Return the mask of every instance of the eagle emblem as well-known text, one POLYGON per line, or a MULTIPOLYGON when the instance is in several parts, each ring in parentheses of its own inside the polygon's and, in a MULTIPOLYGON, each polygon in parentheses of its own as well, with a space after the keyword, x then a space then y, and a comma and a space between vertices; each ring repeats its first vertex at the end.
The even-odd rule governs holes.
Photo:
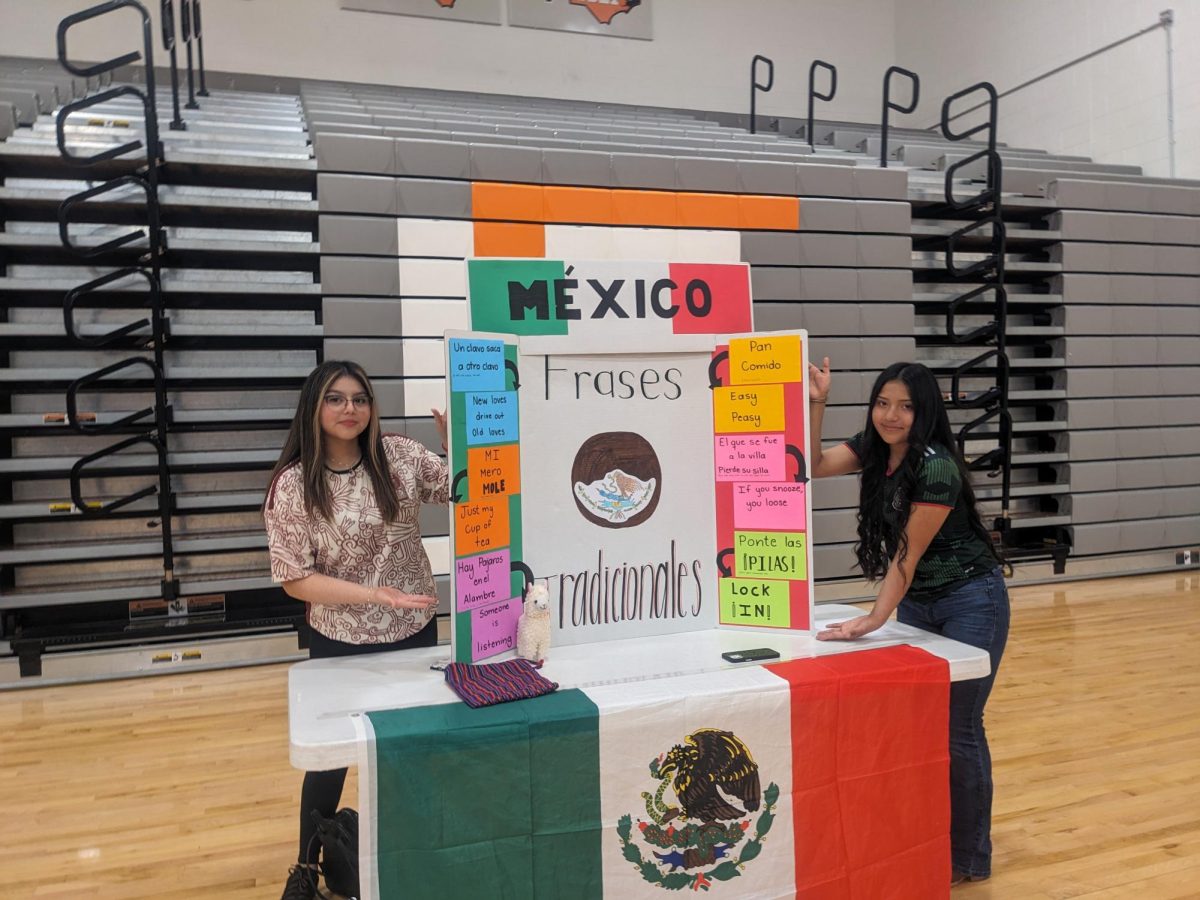
POLYGON ((759 768, 748 746, 734 732, 713 728, 700 728, 648 763, 650 776, 658 783, 654 793, 642 792, 646 817, 637 816, 635 837, 633 814, 621 817, 617 830, 624 858, 634 864, 645 880, 669 890, 707 890, 715 881, 727 881, 740 875, 746 864, 762 852, 762 839, 772 826, 779 789, 774 782, 762 789, 759 768), (667 800, 669 791, 675 802, 667 800))
POLYGON ((574 488, 577 501, 596 516, 613 524, 624 523, 647 507, 654 498, 658 480, 651 478, 644 481, 619 469, 615 469, 606 473, 602 478, 587 484, 576 482, 574 488))

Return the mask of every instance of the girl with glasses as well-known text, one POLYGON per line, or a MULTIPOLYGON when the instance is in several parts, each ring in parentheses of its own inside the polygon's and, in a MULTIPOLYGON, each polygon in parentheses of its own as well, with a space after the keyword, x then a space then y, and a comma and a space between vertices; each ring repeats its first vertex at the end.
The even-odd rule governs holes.
MULTIPOLYGON (((382 434, 372 386, 364 370, 354 362, 328 361, 316 368, 306 380, 263 507, 270 552, 272 577, 289 595, 305 603, 311 659, 432 646, 436 643, 436 591, 431 568, 421 541, 418 519, 421 503, 445 505, 448 500, 447 465, 443 459, 408 437, 382 434)), ((315 895, 318 848, 313 810, 327 818, 336 813, 347 769, 306 773, 302 790, 298 863, 291 869, 282 900, 309 900, 315 895)), ((445 417, 434 409, 435 421, 445 446, 445 417)))

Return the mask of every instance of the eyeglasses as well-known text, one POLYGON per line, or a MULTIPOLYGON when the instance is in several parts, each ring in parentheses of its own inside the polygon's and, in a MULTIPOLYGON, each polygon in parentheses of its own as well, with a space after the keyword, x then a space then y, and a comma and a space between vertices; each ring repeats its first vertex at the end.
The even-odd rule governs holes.
POLYGON ((365 394, 358 394, 351 397, 337 393, 329 393, 324 396, 324 404, 327 408, 336 409, 344 409, 348 404, 352 404, 355 410, 360 410, 367 409, 371 404, 371 398, 365 394))

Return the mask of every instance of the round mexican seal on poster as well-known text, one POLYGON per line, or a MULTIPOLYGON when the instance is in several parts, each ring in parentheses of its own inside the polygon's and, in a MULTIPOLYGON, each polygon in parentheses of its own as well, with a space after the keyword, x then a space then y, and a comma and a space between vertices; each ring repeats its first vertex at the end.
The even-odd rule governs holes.
POLYGON ((641 435, 631 432, 607 432, 590 436, 576 452, 571 474, 573 493, 577 507, 586 519, 602 527, 621 528, 636 526, 650 518, 657 507, 661 490, 662 473, 659 460, 652 446, 641 435))

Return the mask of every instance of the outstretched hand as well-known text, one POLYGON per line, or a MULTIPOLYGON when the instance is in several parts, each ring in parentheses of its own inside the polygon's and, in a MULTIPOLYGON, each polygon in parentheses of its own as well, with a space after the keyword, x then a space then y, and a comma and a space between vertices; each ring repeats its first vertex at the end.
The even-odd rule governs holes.
POLYGON ((437 605, 438 601, 436 597, 425 595, 409 594, 388 586, 380 586, 375 589, 373 597, 374 601, 377 605, 398 609, 412 609, 423 610, 437 605))
POLYGON ((865 615, 846 621, 833 624, 816 635, 817 639, 822 641, 835 640, 852 640, 870 633, 880 628, 884 623, 877 620, 871 615, 865 615))
POLYGON ((809 392, 810 400, 821 402, 827 401, 831 384, 830 361, 828 357, 824 357, 821 369, 810 362, 809 367, 809 392))

